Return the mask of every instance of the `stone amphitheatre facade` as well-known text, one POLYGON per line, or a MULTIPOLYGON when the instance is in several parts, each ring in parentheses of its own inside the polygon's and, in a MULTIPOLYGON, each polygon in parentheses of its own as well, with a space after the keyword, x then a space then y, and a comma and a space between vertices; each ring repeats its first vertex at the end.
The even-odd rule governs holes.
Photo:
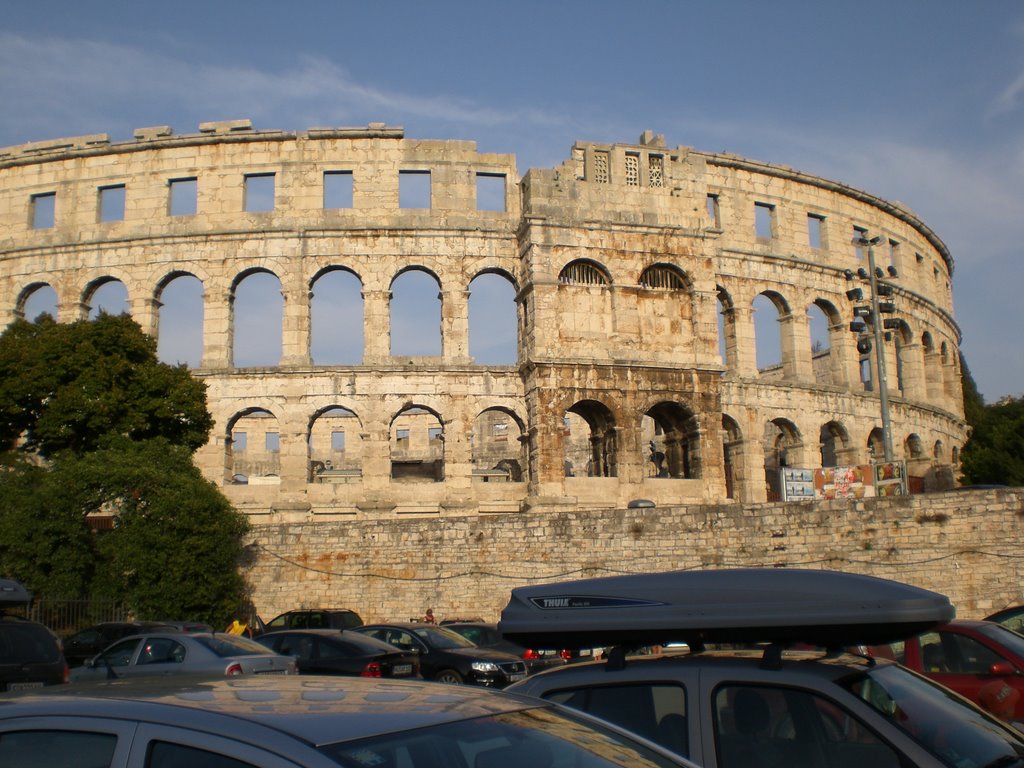
POLYGON ((177 135, 165 127, 140 129, 124 143, 99 134, 0 149, 0 322, 27 316, 48 295, 61 322, 88 317, 105 286, 121 284, 132 316, 153 336, 177 332, 163 321, 172 287, 186 280, 202 287, 195 320, 202 333, 193 373, 205 381, 216 428, 196 460, 238 508, 264 524, 619 508, 637 497, 668 505, 766 502, 775 468, 862 464, 881 456, 875 356, 858 350, 849 275, 868 263, 854 236, 882 237, 873 252, 882 267, 894 267, 891 340, 885 344, 893 442, 913 481, 926 490, 953 476, 966 433, 951 292, 952 257, 940 238, 908 208, 843 184, 777 165, 667 145, 648 132, 635 144, 577 143, 562 166, 518 173, 513 155, 480 153, 472 141, 418 141, 385 124, 291 132, 255 130, 248 121, 202 124, 196 134, 177 135), (236 300, 243 285, 255 276, 277 280, 280 359, 268 365, 236 365, 236 300), (396 285, 414 273, 434 286, 417 323, 440 333, 440 349, 407 355, 395 346, 396 285), (471 295, 485 276, 500 287, 484 314, 507 317, 511 352, 501 364, 478 361, 471 295), (341 284, 356 286, 337 299, 353 321, 319 329, 316 305, 341 284), (311 339, 333 336, 359 340, 357 353, 344 361, 317 359, 311 339), (759 339, 767 313, 778 354, 759 366, 759 339))

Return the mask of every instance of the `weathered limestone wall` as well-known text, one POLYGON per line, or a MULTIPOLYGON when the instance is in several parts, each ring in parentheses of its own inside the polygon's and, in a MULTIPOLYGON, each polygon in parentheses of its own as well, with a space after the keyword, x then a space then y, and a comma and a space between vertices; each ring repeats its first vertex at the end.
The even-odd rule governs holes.
POLYGON ((459 516, 437 521, 413 518, 387 520, 258 526, 254 532, 247 572, 257 609, 265 619, 297 607, 346 607, 358 610, 366 621, 414 618, 431 606, 439 618, 462 616, 496 620, 513 587, 530 583, 659 570, 759 566, 780 566, 851 571, 908 582, 949 595, 962 618, 978 618, 1024 598, 1024 488, 987 491, 960 491, 890 499, 744 506, 734 504, 650 509, 612 509, 546 513, 459 516))

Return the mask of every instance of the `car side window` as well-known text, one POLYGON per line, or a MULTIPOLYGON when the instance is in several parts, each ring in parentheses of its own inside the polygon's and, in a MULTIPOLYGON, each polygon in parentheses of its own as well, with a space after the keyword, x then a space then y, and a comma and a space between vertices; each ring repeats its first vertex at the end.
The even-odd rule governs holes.
POLYGON ((129 665, 137 647, 143 640, 136 638, 119 642, 110 648, 101 655, 102 662, 111 666, 125 666, 129 665))
POLYGON ((827 698, 809 691, 778 687, 734 684, 719 687, 714 695, 715 734, 719 768, 751 768, 764 765, 797 765, 809 768, 899 768, 901 761, 898 753, 859 720, 827 698))
POLYGON ((146 761, 146 768, 255 768, 251 763, 245 762, 220 754, 189 746, 167 742, 153 741, 150 746, 146 761))
POLYGON ((484 631, 482 629, 475 627, 465 627, 460 632, 462 635, 472 642, 479 645, 486 640, 484 631))
POLYGON ((547 699, 607 720, 651 740, 684 757, 689 757, 689 741, 685 687, 672 683, 640 683, 594 686, 553 691, 543 696, 547 699))
POLYGON ((948 633, 943 633, 944 643, 950 647, 947 655, 950 659, 949 668, 950 672, 962 674, 985 675, 990 673, 991 665, 1006 661, 998 654, 973 638, 963 635, 948 633))
POLYGON ((270 623, 266 625, 270 628, 274 628, 278 629, 287 627, 288 616, 287 614, 276 617, 270 623))
POLYGON ((186 649, 182 644, 168 638, 154 638, 147 641, 139 655, 137 664, 141 665, 146 664, 181 663, 185 661, 186 649))
POLYGON ((0 764, 6 768, 38 768, 42 766, 61 766, 67 768, 98 768, 111 765, 117 742, 117 735, 79 731, 41 730, 8 731, 0 735, 0 764))

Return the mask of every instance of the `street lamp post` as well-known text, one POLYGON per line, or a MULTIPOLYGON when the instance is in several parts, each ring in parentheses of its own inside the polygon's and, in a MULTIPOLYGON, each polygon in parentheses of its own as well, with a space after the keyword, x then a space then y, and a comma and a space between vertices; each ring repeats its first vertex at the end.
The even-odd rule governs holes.
MULTIPOLYGON (((888 321, 883 322, 881 316, 882 312, 892 312, 894 308, 891 303, 882 304, 879 300, 879 286, 878 279, 882 272, 875 266, 874 247, 883 241, 881 235, 868 239, 865 233, 853 239, 856 244, 867 249, 868 267, 865 274, 863 269, 858 270, 857 276, 867 280, 870 292, 870 311, 860 315, 871 327, 875 355, 882 425, 884 460, 888 463, 894 461, 894 455, 887 383, 887 374, 885 352, 883 344, 884 336, 883 327, 888 325, 888 321)), ((847 280, 853 280, 853 272, 846 271, 847 280)), ((895 269, 890 266, 889 270, 890 276, 895 276, 895 269)), ((856 327, 858 333, 863 327, 856 327)), ((861 296, 859 290, 855 294, 861 296)))

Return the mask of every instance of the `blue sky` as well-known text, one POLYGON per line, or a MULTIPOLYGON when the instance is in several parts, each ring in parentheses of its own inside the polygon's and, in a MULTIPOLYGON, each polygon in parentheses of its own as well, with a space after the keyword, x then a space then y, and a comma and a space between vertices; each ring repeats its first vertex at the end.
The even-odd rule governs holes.
POLYGON ((204 121, 251 118, 256 128, 289 130, 382 122, 403 126, 408 137, 475 139, 481 151, 516 153, 519 170, 556 165, 566 159, 574 139, 633 143, 645 128, 664 134, 669 145, 730 152, 834 178, 910 206, 946 241, 955 258, 954 302, 968 364, 987 402, 1024 392, 1024 169, 1024 3, 1019 0, 863 0, 831 3, 777 2, 555 2, 354 2, 310 0, 300 3, 179 0, 175 3, 36 1, 5 4, 0 42, 0 146, 98 132, 126 141, 137 127, 166 124, 185 134, 204 121))

